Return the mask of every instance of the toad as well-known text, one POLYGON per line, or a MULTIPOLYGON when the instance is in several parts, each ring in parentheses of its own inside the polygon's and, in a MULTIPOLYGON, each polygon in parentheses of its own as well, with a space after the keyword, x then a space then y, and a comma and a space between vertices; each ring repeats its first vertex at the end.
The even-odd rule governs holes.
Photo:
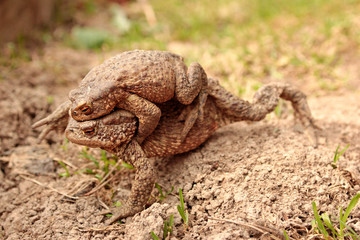
POLYGON ((173 53, 162 51, 152 51, 136 50, 122 53, 105 61, 104 63, 92 69, 81 82, 78 88, 71 91, 69 95, 70 100, 64 103, 60 106, 50 115, 34 124, 33 129, 43 125, 47 126, 40 137, 45 136, 48 132, 58 127, 57 124, 60 120, 68 117, 69 110, 71 117, 77 121, 84 121, 98 118, 111 112, 115 107, 127 110, 135 115, 139 119, 139 124, 136 139, 140 143, 155 129, 161 116, 161 112, 155 103, 162 103, 174 98, 181 104, 188 105, 196 100, 197 104, 196 108, 189 112, 187 116, 183 116, 186 121, 186 127, 183 128, 182 137, 184 139, 188 131, 192 126, 197 118, 201 116, 203 107, 205 103, 207 95, 206 89, 207 83, 207 75, 199 63, 191 63, 188 69, 182 57, 173 53))

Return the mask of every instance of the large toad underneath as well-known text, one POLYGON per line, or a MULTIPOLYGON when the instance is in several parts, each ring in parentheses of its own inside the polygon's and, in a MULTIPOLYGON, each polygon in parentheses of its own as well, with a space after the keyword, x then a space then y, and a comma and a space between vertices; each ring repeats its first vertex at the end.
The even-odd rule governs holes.
MULTIPOLYGON (((80 122, 70 119, 66 129, 66 135, 69 140, 78 144, 94 147, 99 147, 117 155, 125 161, 133 165, 136 169, 136 175, 132 185, 130 197, 121 207, 113 209, 113 217, 108 220, 108 224, 113 222, 120 218, 132 215, 143 210, 153 188, 156 174, 149 158, 154 157, 168 156, 189 151, 197 147, 204 142, 220 127, 236 121, 248 120, 253 121, 260 121, 277 106, 279 98, 289 100, 292 104, 296 118, 300 121, 316 145, 317 140, 315 130, 316 126, 313 119, 304 94, 290 85, 281 83, 274 83, 266 85, 259 89, 252 104, 233 95, 220 86, 217 81, 209 78, 209 95, 203 109, 204 118, 198 118, 184 140, 181 136, 185 123, 180 116, 190 110, 187 106, 174 100, 157 105, 163 113, 157 127, 141 144, 134 140, 135 134, 136 118, 122 110, 117 110, 104 117, 94 120, 80 122)), ((190 106, 195 108, 195 102, 190 106)))
POLYGON ((139 120, 139 126, 137 136, 137 140, 141 143, 156 127, 161 115, 161 111, 154 103, 162 103, 174 98, 182 104, 187 105, 193 102, 196 97, 197 106, 196 110, 189 112, 189 116, 186 115, 187 123, 182 134, 183 139, 198 116, 201 117, 202 109, 207 96, 206 90, 207 82, 207 77, 205 72, 198 62, 190 64, 188 69, 185 64, 182 57, 172 53, 163 51, 152 51, 136 50, 122 53, 105 61, 104 63, 92 69, 84 78, 77 89, 72 90, 69 95, 70 101, 66 102, 60 106, 48 117, 34 124, 33 128, 43 125, 47 125, 47 130, 51 130, 57 127, 53 123, 63 118, 67 117, 69 109, 72 118, 78 121, 84 121, 98 118, 111 112, 115 107, 127 110, 135 115, 139 120))

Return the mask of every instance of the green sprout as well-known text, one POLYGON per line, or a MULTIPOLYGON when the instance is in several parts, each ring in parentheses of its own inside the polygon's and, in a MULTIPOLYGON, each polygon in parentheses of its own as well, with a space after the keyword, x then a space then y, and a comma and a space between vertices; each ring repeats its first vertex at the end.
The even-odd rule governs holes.
POLYGON ((346 144, 348 145, 342 150, 341 150, 340 154, 338 151, 340 147, 340 145, 338 145, 338 147, 336 149, 334 156, 333 161, 331 165, 334 168, 332 169, 336 169, 337 168, 336 163, 339 159, 342 154, 346 151, 350 144, 346 144))
MULTIPOLYGON (((167 239, 168 235, 172 233, 173 225, 173 214, 171 214, 170 217, 169 222, 166 220, 165 219, 163 233, 163 238, 162 238, 163 240, 167 239)), ((151 235, 154 240, 160 240, 158 236, 152 231, 151 230, 151 235)))
POLYGON ((340 208, 339 221, 340 225, 339 228, 332 222, 330 217, 325 213, 319 215, 315 201, 312 203, 315 220, 313 220, 313 224, 314 228, 318 233, 323 235, 326 240, 329 239, 330 233, 326 230, 325 226, 331 231, 332 237, 331 239, 339 239, 344 240, 346 236, 351 236, 351 238, 356 240, 360 240, 360 238, 346 223, 351 211, 355 207, 358 202, 360 197, 360 193, 359 193, 353 197, 345 211, 343 215, 343 207, 340 208), (347 228, 348 232, 344 232, 347 228))
POLYGON ((188 212, 189 211, 185 210, 184 201, 183 197, 182 190, 180 187, 179 189, 180 205, 177 206, 178 211, 183 221, 185 228, 186 229, 187 229, 189 224, 188 212))
POLYGON ((173 185, 171 189, 171 190, 168 191, 164 194, 161 187, 158 183, 155 183, 155 187, 158 189, 160 196, 158 196, 159 200, 162 201, 171 193, 172 193, 174 189, 173 185))
POLYGON ((69 140, 66 138, 64 138, 64 142, 60 147, 66 152, 68 152, 68 148, 69 140))
POLYGON ((59 176, 64 177, 69 177, 70 175, 69 171, 67 167, 64 162, 63 162, 59 160, 57 161, 65 170, 65 172, 61 173, 59 173, 59 176))
POLYGON ((94 156, 88 153, 88 147, 83 147, 82 152, 80 152, 81 157, 85 158, 86 159, 90 160, 95 164, 97 168, 100 168, 99 162, 96 160, 94 156))

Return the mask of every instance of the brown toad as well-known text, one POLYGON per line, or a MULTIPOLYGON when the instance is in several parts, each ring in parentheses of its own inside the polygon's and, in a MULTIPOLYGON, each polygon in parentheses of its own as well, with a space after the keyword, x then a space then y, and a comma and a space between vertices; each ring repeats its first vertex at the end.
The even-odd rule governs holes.
POLYGON ((139 120, 139 126, 137 136, 137 140, 141 142, 155 129, 162 113, 155 103, 162 103, 174 98, 182 104, 187 105, 193 102, 196 97, 197 106, 195 110, 188 113, 191 115, 186 117, 187 121, 187 126, 182 134, 184 138, 197 117, 201 117, 202 109, 207 96, 206 90, 207 82, 207 77, 205 72, 199 63, 191 63, 188 69, 181 57, 173 53, 162 51, 152 51, 136 50, 122 53, 105 61, 104 63, 92 69, 84 78, 77 89, 72 90, 69 95, 70 101, 66 102, 60 106, 54 112, 46 118, 34 124, 34 128, 44 125, 48 125, 42 136, 58 126, 56 124, 60 119, 67 118, 69 109, 72 118, 78 121, 84 121, 98 118, 111 112, 115 107, 127 110, 137 116, 139 120))
MULTIPOLYGON (((317 139, 315 130, 316 126, 309 110, 305 95, 300 91, 290 85, 281 83, 274 83, 263 86, 255 95, 253 104, 243 100, 233 95, 220 86, 217 81, 209 78, 209 94, 203 110, 204 118, 198 118, 193 126, 189 131, 185 139, 180 136, 186 124, 180 117, 189 110, 188 106, 182 104, 174 100, 157 105, 161 109, 162 115, 157 127, 141 144, 134 140, 134 125, 137 119, 122 110, 117 110, 99 119, 80 122, 70 119, 66 131, 67 138, 74 143, 94 147, 99 147, 117 155, 136 168, 135 180, 132 185, 130 198, 122 207, 113 209, 114 216, 106 223, 111 223, 120 218, 135 214, 143 209, 150 196, 155 180, 156 173, 148 158, 155 157, 169 156, 189 151, 197 147, 204 142, 220 127, 241 120, 258 121, 262 119, 277 106, 279 98, 289 100, 294 108, 295 116, 302 124, 316 145, 317 139)), ((190 106, 195 107, 195 102, 190 106)))

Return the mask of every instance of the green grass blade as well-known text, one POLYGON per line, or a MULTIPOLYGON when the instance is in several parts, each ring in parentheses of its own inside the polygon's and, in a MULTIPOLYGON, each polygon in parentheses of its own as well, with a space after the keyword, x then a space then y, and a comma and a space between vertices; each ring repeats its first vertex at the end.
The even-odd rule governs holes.
POLYGON ((109 161, 106 155, 106 151, 105 150, 101 150, 101 160, 105 162, 108 162, 109 161))
POLYGON ((64 177, 69 177, 70 175, 70 174, 67 167, 66 167, 65 163, 59 160, 57 162, 64 168, 65 172, 66 173, 60 173, 59 176, 64 177))
POLYGON ((155 183, 155 186, 158 190, 160 194, 160 200, 162 201, 163 200, 165 196, 164 197, 163 192, 161 186, 157 183, 155 183))
POLYGON ((351 144, 347 144, 347 146, 342 150, 341 150, 340 154, 338 151, 340 146, 339 144, 335 152, 333 163, 334 164, 338 161, 341 156, 347 149, 350 145, 351 144))
POLYGON ((151 230, 151 235, 154 240, 160 240, 156 234, 152 231, 151 230))
POLYGON ((289 240, 289 238, 286 231, 284 229, 283 232, 286 240, 289 240))
POLYGON ((350 233, 346 233, 344 236, 344 237, 351 236, 352 239, 354 240, 358 240, 354 235, 350 233))
POLYGON ((185 219, 185 214, 182 208, 178 205, 177 204, 177 208, 180 215, 184 222, 185 224, 186 217, 185 219))
POLYGON ((339 217, 340 225, 340 236, 343 236, 344 235, 343 232, 345 226, 344 225, 343 223, 342 225, 343 211, 343 207, 340 207, 340 213, 339 217))
POLYGON ((351 144, 347 144, 347 146, 338 154, 339 158, 347 149, 350 145, 351 144))
POLYGON ((166 238, 168 234, 168 224, 166 219, 164 223, 163 235, 163 239, 167 239, 166 238))
POLYGON ((90 160, 95 164, 97 168, 101 167, 99 166, 99 162, 90 154, 87 151, 87 147, 84 147, 81 153, 79 154, 84 158, 90 160))
POLYGON ((358 202, 360 197, 360 193, 359 193, 353 197, 348 206, 345 212, 344 216, 341 217, 341 221, 345 222, 346 224, 346 221, 352 210, 356 205, 358 202))
POLYGON ((173 192, 174 188, 174 186, 172 186, 171 189, 171 191, 170 189, 167 193, 166 191, 165 197, 166 196, 173 192))
POLYGON ((335 152, 334 156, 333 163, 337 163, 336 162, 338 159, 338 150, 340 146, 341 145, 338 145, 335 152))
POLYGON ((181 187, 180 189, 179 187, 179 193, 181 208, 184 210, 185 209, 184 204, 183 196, 182 191, 181 187))
POLYGON ((317 222, 318 227, 321 232, 321 233, 325 236, 326 240, 329 235, 324 226, 321 220, 317 210, 316 203, 314 202, 312 202, 313 210, 316 222, 317 222))
POLYGON ((170 215, 169 224, 169 230, 171 234, 172 232, 173 221, 174 217, 173 214, 170 215))
POLYGON ((321 216, 322 219, 325 224, 332 232, 333 234, 334 239, 336 237, 334 236, 339 236, 339 235, 333 226, 333 225, 329 217, 326 213, 323 213, 321 216))
POLYGON ((125 162, 122 162, 121 165, 126 168, 130 169, 134 169, 134 167, 132 165, 125 162))
POLYGON ((340 220, 340 223, 344 225, 352 234, 348 233, 343 236, 351 235, 353 239, 360 240, 360 238, 355 231, 351 228, 344 222, 340 220))

